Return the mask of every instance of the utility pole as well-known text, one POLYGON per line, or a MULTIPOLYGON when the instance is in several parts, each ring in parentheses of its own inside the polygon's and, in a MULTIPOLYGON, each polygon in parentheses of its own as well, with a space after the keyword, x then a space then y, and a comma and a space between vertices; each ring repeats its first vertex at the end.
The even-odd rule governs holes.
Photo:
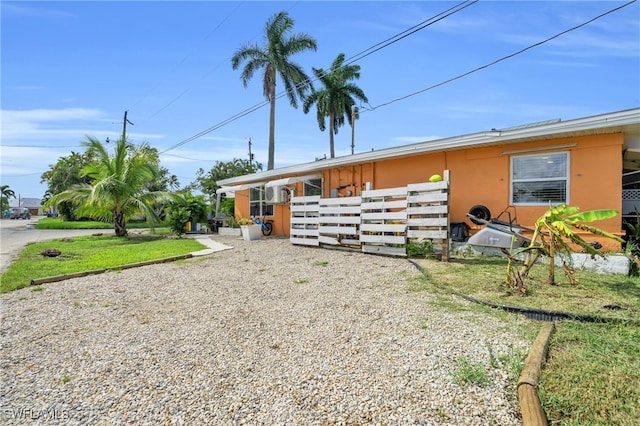
POLYGON ((355 120, 358 114, 358 108, 354 106, 353 108, 352 106, 351 117, 352 132, 351 137, 351 152, 352 156, 354 154, 355 142, 355 120))
POLYGON ((249 138, 248 145, 249 151, 248 149, 249 155, 249 163, 250 167, 252 165, 252 161, 254 158, 254 154, 253 154, 251 149, 252 143, 251 138, 249 138))
POLYGON ((128 111, 126 110, 125 109, 123 123, 123 127, 122 138, 125 143, 126 141, 126 131, 127 123, 133 125, 135 124, 128 120, 127 115, 128 111))

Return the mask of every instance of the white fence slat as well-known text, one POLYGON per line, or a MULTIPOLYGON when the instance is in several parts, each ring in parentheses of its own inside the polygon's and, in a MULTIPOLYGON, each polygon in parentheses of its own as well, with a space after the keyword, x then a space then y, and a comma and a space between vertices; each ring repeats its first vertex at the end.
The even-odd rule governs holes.
POLYGON ((449 197, 447 193, 439 193, 436 192, 432 193, 424 193, 417 195, 412 195, 408 200, 409 203, 426 203, 443 202, 447 201, 449 197))
POLYGON ((343 206, 339 207, 331 206, 324 206, 320 205, 319 211, 321 216, 336 215, 355 214, 359 215, 361 212, 360 206, 343 206))
POLYGON ((360 224, 361 220, 360 216, 320 216, 318 222, 321 224, 360 224))
POLYGON ((437 182, 429 182, 409 184, 407 186, 407 190, 410 192, 422 192, 435 191, 439 190, 448 189, 449 182, 445 181, 441 181, 437 182))
POLYGON ((318 240, 320 244, 339 245, 340 245, 340 241, 335 237, 331 237, 324 235, 319 235, 318 240))
POLYGON ((292 213, 295 212, 309 212, 318 211, 318 205, 308 204, 306 205, 292 205, 290 209, 292 213))
POLYGON ((371 224, 368 223, 360 225, 360 230, 364 232, 383 232, 402 233, 406 233, 407 224, 371 224))
POLYGON ((344 245, 360 246, 361 244, 362 243, 358 240, 356 239, 352 239, 344 238, 340 240, 341 244, 344 245))
POLYGON ((290 242, 293 244, 302 245, 319 246, 319 239, 303 238, 290 237, 290 242))
POLYGON ((407 206, 407 214, 410 218, 411 215, 421 215, 444 214, 448 214, 448 205, 433 205, 431 206, 407 206))
POLYGON ((317 203, 322 198, 319 196, 295 196, 297 197, 292 197, 290 201, 292 204, 295 203, 308 204, 317 203))
POLYGON ((316 238, 319 234, 319 230, 317 229, 311 229, 297 228, 293 228, 291 229, 291 233, 292 235, 301 236, 316 236, 316 238))
POLYGON ((362 222, 369 220, 391 220, 402 221, 406 220, 406 211, 401 211, 397 212, 372 213, 362 213, 361 216, 362 222))
POLYGON ((356 227, 340 226, 326 226, 321 224, 318 229, 320 234, 331 234, 354 235, 358 235, 358 231, 356 227))
POLYGON ((363 198, 377 198, 382 197, 401 198, 405 198, 407 194, 407 187, 399 187, 397 188, 393 188, 376 190, 362 191, 361 196, 363 198))
POLYGON ((407 238, 410 239, 420 238, 429 239, 440 239, 444 240, 444 239, 448 238, 448 230, 421 230, 407 229, 407 238))
POLYGON ((320 207, 321 206, 345 205, 361 205, 361 197, 339 197, 337 198, 321 198, 319 202, 320 207))
POLYGON ((445 217, 441 218, 412 218, 407 221, 408 226, 415 227, 446 227, 448 223, 448 219, 445 217))
POLYGON ((364 243, 373 243, 396 244, 406 244, 406 239, 405 235, 399 236, 384 235, 372 234, 361 234, 360 237, 360 241, 364 243))
POLYGON ((405 208, 407 204, 407 200, 397 200, 393 201, 385 201, 363 202, 360 209, 364 210, 373 210, 390 209, 405 208))
POLYGON ((291 223, 294 224, 312 224, 316 225, 320 222, 318 221, 319 217, 292 217, 291 219, 291 223))
POLYGON ((406 256, 406 248, 402 247, 392 247, 377 245, 363 245, 361 248, 362 252, 372 254, 381 254, 395 256, 406 256))

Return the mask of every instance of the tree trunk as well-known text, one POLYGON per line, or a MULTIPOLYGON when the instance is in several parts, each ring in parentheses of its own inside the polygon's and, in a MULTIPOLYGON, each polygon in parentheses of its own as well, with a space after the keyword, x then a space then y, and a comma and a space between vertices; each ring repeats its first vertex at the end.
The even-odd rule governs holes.
POLYGON ((554 235, 552 232, 550 236, 549 259, 549 269, 548 284, 550 285, 554 285, 555 283, 555 257, 554 248, 555 240, 554 235))
POLYGON ((335 115, 336 114, 332 113, 329 116, 329 125, 330 145, 330 158, 335 158, 334 139, 334 123, 335 115))
POLYGON ((115 212, 113 216, 114 226, 114 228, 116 236, 121 237, 127 236, 128 233, 126 227, 126 223, 124 218, 124 214, 120 212, 115 212))
POLYGON ((268 161, 267 170, 273 170, 274 168, 275 139, 275 110, 276 102, 275 71, 274 69, 273 82, 270 88, 270 101, 269 136, 268 157, 268 161))

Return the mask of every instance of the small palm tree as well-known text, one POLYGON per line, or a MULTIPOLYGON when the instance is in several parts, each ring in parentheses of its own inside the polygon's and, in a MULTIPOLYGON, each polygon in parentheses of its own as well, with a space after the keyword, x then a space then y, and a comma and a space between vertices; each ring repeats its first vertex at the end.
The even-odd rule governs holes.
POLYGON ((303 106, 304 114, 308 113, 314 103, 317 107, 317 119, 320 130, 324 131, 326 127, 325 118, 328 116, 330 145, 330 157, 335 158, 334 135, 338 133, 338 129, 347 121, 353 127, 353 121, 352 110, 355 106, 355 99, 365 102, 369 102, 362 89, 350 82, 360 78, 360 65, 344 65, 345 55, 341 52, 333 62, 329 71, 313 68, 314 74, 324 87, 318 91, 313 91, 305 100, 303 106))
POLYGON ((236 51, 231 60, 233 70, 238 69, 241 63, 246 62, 241 74, 241 78, 245 88, 256 71, 263 69, 263 94, 270 105, 268 171, 274 169, 276 78, 278 73, 283 82, 291 105, 296 109, 298 104, 297 98, 304 99, 305 94, 311 87, 310 81, 300 65, 290 60, 291 55, 308 50, 317 50, 317 44, 315 39, 303 33, 299 33, 288 36, 295 22, 283 11, 273 16, 266 24, 265 43, 263 47, 253 44, 244 45, 236 51))
POLYGON ((118 140, 114 148, 114 154, 110 155, 101 142, 94 138, 88 138, 83 144, 95 160, 82 169, 82 175, 90 178, 91 184, 80 184, 53 196, 46 204, 53 205, 66 201, 70 201, 78 206, 78 215, 113 223, 116 236, 127 236, 126 222, 131 216, 140 214, 153 222, 158 220, 157 214, 154 208, 157 203, 174 198, 170 193, 146 190, 148 184, 159 176, 157 158, 152 155, 147 144, 136 146, 128 143, 123 139, 118 140))
POLYGON ((9 185, 1 185, 0 188, 0 199, 1 203, 0 209, 0 213, 4 212, 9 206, 9 200, 12 198, 16 199, 15 192, 11 189, 10 189, 9 185))

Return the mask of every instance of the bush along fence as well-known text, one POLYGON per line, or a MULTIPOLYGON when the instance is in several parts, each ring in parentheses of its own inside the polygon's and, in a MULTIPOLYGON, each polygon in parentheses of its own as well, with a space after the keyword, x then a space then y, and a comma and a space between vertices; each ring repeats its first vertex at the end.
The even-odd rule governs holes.
POLYGON ((318 196, 292 197, 290 201, 291 220, 290 240, 293 244, 332 247, 339 247, 370 253, 397 256, 407 256, 407 246, 428 241, 435 247, 440 248, 442 259, 447 261, 449 257, 449 172, 445 171, 443 181, 410 184, 405 187, 390 188, 377 190, 365 190, 357 197, 322 198, 318 196))

